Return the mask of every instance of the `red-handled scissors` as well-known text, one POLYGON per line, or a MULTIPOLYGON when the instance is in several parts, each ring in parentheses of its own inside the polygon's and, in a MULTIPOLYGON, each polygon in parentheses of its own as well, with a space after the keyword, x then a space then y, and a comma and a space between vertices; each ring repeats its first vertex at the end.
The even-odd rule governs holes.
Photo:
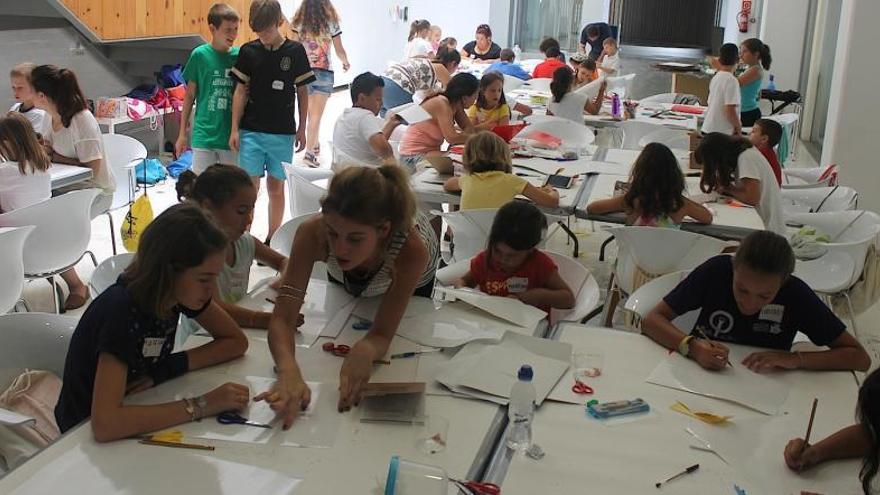
POLYGON ((482 483, 473 481, 469 481, 450 479, 451 482, 454 483, 459 490, 467 494, 474 495, 501 495, 501 490, 499 486, 491 483, 482 483))
POLYGON ((330 353, 335 356, 340 357, 344 357, 348 355, 351 349, 350 346, 342 344, 338 345, 332 342, 327 342, 322 345, 323 350, 330 353))
POLYGON ((582 395, 589 395, 594 393, 594 389, 582 381, 576 380, 574 385, 572 387, 572 392, 582 395))

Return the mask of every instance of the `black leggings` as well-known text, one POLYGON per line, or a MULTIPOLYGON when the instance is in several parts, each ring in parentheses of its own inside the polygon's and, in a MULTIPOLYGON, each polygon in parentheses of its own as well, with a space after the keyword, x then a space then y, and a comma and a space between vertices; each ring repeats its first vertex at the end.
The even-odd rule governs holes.
POLYGON ((752 127, 762 116, 760 109, 757 108, 752 110, 741 112, 741 123, 743 127, 752 127))

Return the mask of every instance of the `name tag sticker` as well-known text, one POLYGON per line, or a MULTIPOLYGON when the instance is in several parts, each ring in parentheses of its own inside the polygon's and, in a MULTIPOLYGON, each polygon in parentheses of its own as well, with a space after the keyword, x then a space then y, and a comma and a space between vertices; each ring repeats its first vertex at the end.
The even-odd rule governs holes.
POLYGON ((759 318, 760 320, 764 320, 771 321, 777 323, 781 323, 782 321, 785 308, 783 305, 774 304, 770 304, 763 307, 760 313, 759 318))
POLYGON ((280 80, 276 80, 272 82, 272 89, 275 90, 279 90, 279 91, 284 89, 284 82, 280 80))
POLYGON ((508 293, 518 293, 526 291, 528 286, 528 278, 524 277, 512 277, 507 280, 508 293))
POLYGON ((165 338, 145 338, 143 346, 142 351, 143 356, 148 358, 151 357, 156 357, 160 356, 163 347, 165 342, 165 338))

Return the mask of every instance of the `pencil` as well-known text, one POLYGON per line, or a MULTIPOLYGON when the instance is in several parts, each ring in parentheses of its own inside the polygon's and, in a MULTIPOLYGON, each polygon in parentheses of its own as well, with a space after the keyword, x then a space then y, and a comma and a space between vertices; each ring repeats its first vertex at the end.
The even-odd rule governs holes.
POLYGON ((801 452, 801 455, 806 448, 809 443, 811 432, 818 403, 818 399, 814 398, 812 405, 812 407, 804 442, 801 452))
MULTIPOLYGON (((711 346, 717 348, 718 346, 716 342, 715 342, 707 336, 704 332, 701 327, 697 327, 696 326, 695 331, 699 333, 700 337, 707 341, 711 346)), ((732 367, 732 364, 728 358, 726 363, 727 365, 732 367)))
POLYGON ((206 450, 211 451, 216 450, 214 446, 207 445, 177 442, 170 442, 143 438, 139 440, 139 443, 147 445, 161 446, 168 447, 185 449, 206 450))

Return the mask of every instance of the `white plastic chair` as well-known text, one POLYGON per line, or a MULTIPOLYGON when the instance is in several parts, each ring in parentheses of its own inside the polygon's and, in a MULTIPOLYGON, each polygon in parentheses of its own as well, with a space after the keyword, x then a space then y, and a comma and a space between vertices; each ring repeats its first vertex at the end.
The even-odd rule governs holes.
POLYGON ((326 190, 312 183, 312 181, 328 178, 332 176, 333 172, 327 169, 299 167, 288 163, 284 163, 288 181, 288 189, 290 197, 290 211, 293 218, 304 214, 316 212, 320 210, 320 200, 326 194, 326 190))
POLYGON ((30 226, 24 226, 15 228, 0 228, 0 278, 3 282, 0 286, 0 313, 5 313, 13 309, 20 299, 25 278, 24 277, 23 250, 27 238, 36 227, 30 226))
POLYGON ((785 181, 782 188, 807 188, 833 186, 837 185, 838 175, 838 166, 833 164, 826 167, 796 168, 784 168, 782 171, 785 181))
POLYGON ((606 299, 606 312, 605 323, 609 328, 621 293, 632 294, 636 289, 634 277, 638 270, 654 277, 677 271, 695 268, 711 257, 719 254, 730 245, 721 240, 695 233, 674 229, 655 227, 623 226, 608 229, 615 238, 618 246, 618 254, 613 274, 609 284, 609 293, 606 299))
POLYGON ((88 285, 92 299, 96 298, 104 291, 116 282, 118 278, 130 264, 135 257, 135 253, 123 253, 109 257, 101 262, 93 272, 88 285))
POLYGON ((869 247, 873 244, 880 247, 880 217, 872 211, 849 211, 797 214, 788 219, 799 224, 816 227, 830 236, 832 242, 822 244, 828 250, 823 256, 812 260, 800 260, 796 263, 795 274, 816 292, 829 295, 843 295, 847 302, 855 336, 859 337, 855 316, 849 295, 849 291, 861 277, 869 247))
POLYGON ((559 116, 549 115, 533 114, 526 117, 522 120, 531 125, 547 122, 572 122, 559 116))
POLYGON ((834 186, 832 187, 818 187, 803 189, 796 189, 784 188, 780 190, 783 211, 786 219, 799 213, 836 212, 855 209, 858 205, 858 193, 855 189, 844 186, 834 186))
POLYGON ((564 119, 554 117, 551 121, 550 119, 538 121, 525 127, 514 137, 517 138, 524 138, 534 132, 541 131, 554 136, 562 140, 562 145, 568 147, 580 148, 585 147, 593 143, 595 136, 593 130, 587 126, 564 119))
POLYGON ((117 235, 111 212, 127 207, 133 203, 136 191, 136 185, 133 172, 135 167, 148 156, 147 150, 141 142, 131 137, 120 134, 103 134, 102 138, 106 155, 105 159, 106 165, 110 168, 112 177, 115 179, 116 187, 111 203, 107 208, 99 207, 98 214, 106 214, 108 218, 113 255, 117 254, 116 235, 117 235))
POLYGON ((661 93, 644 98, 639 101, 640 105, 663 104, 673 104, 678 93, 661 93))
POLYGON ((442 217, 448 224, 453 233, 454 239, 454 249, 450 264, 463 260, 468 260, 486 248, 493 221, 499 209, 472 209, 453 212, 431 212, 442 217))
POLYGON ((634 120, 626 120, 620 123, 619 128, 623 133, 623 140, 621 145, 621 149, 640 150, 642 147, 640 143, 644 137, 665 129, 662 125, 634 120))
POLYGON ((687 131, 672 129, 667 129, 663 128, 649 133, 641 138, 638 143, 638 148, 642 150, 647 144, 656 142, 663 144, 672 149, 685 150, 689 149, 690 139, 687 131))
POLYGON ((625 99, 631 92, 631 88, 636 75, 635 73, 625 75, 616 77, 607 77, 607 81, 606 94, 616 93, 621 99, 625 99))
POLYGON ((524 84, 533 91, 549 93, 552 80, 551 78, 534 78, 536 79, 531 79, 524 84))
POLYGON ((70 340, 78 322, 78 318, 46 313, 16 313, 0 316, 0 335, 4 341, 0 349, 0 387, 5 388, 24 368, 49 371, 63 378, 65 361, 70 340))
MULTIPOLYGON (((298 228, 307 220, 315 215, 315 213, 308 213, 293 218, 284 223, 275 233, 270 241, 271 248, 289 258, 295 234, 298 228)), ((311 278, 327 280, 327 271, 325 262, 317 262, 313 268, 311 278)))
MULTIPOLYGON (((26 241, 24 248, 24 264, 25 278, 29 280, 41 278, 48 279, 53 288, 55 309, 61 313, 63 304, 58 294, 59 289, 55 283, 55 276, 76 265, 86 253, 91 234, 91 205, 101 191, 97 189, 85 189, 70 192, 33 205, 0 215, 0 226, 25 226, 32 225, 36 227, 26 241)), ((97 267, 97 261, 92 253, 88 253, 97 267)))
POLYGON ((640 321, 644 319, 646 315, 690 273, 690 270, 682 270, 663 275, 646 283, 634 291, 627 299, 625 303, 624 308, 629 312, 636 315, 637 319, 634 323, 635 329, 640 329, 640 321))

